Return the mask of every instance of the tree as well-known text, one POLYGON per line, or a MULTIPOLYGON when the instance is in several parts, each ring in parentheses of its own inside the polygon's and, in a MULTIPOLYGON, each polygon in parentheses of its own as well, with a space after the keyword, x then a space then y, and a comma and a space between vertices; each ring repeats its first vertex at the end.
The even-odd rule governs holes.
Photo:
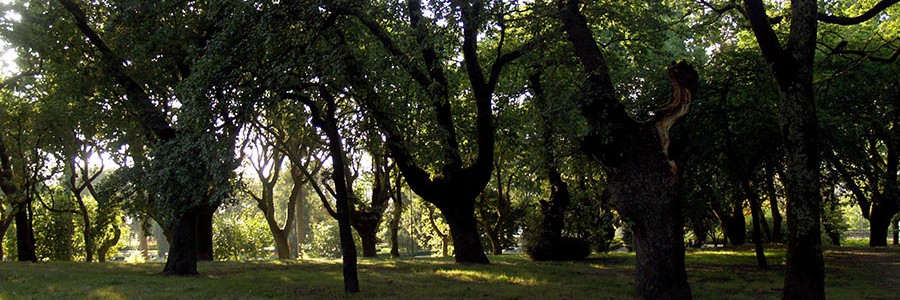
MULTIPOLYGON (((191 75, 193 61, 188 59, 189 49, 203 47, 212 34, 212 28, 195 16, 182 16, 186 26, 173 28, 171 24, 154 28, 154 32, 174 32, 165 45, 154 45, 143 49, 159 50, 163 55, 131 52, 135 57, 160 55, 168 60, 156 60, 159 64, 139 65, 148 73, 132 72, 131 61, 123 59, 122 52, 115 51, 101 34, 108 33, 116 42, 138 37, 131 30, 141 30, 135 27, 162 25, 160 15, 147 14, 148 18, 138 20, 129 16, 113 20, 128 24, 117 32, 98 32, 89 23, 88 15, 79 5, 70 0, 59 0, 71 21, 95 51, 96 62, 112 81, 125 94, 115 104, 130 112, 134 121, 141 126, 145 139, 152 142, 152 158, 147 165, 150 175, 147 182, 161 211, 159 221, 165 224, 171 233, 171 249, 163 274, 196 274, 196 260, 212 258, 212 214, 228 193, 227 183, 234 167, 229 149, 222 145, 233 145, 240 122, 238 116, 229 111, 217 116, 209 116, 221 111, 208 111, 228 106, 224 99, 200 96, 201 101, 224 100, 210 107, 209 102, 196 106, 195 96, 173 93, 174 86, 191 75), (168 117, 171 99, 180 99, 183 106, 181 110, 185 115, 178 127, 168 117), (158 74, 154 85, 141 84, 145 80, 150 81, 153 73, 158 74), (225 124, 217 128, 216 121, 220 121, 225 124), (193 178, 189 183, 182 178, 193 178)), ((155 6, 149 8, 162 12, 173 7, 155 6)), ((196 94, 222 95, 215 91, 205 90, 196 94)), ((191 7, 202 4, 190 2, 191 7)), ((199 12, 203 9, 182 11, 199 12)), ((123 47, 128 51, 136 48, 123 47)), ((154 62, 149 59, 140 62, 154 62)))
POLYGON ((789 31, 784 45, 772 25, 781 22, 784 17, 770 18, 762 0, 744 0, 742 5, 733 4, 726 7, 716 7, 705 1, 700 1, 716 11, 738 10, 749 23, 761 52, 769 65, 779 92, 779 119, 786 160, 784 182, 787 205, 787 251, 784 299, 824 299, 824 265, 820 232, 820 206, 822 201, 820 175, 821 157, 820 153, 819 124, 816 113, 813 81, 818 22, 847 25, 859 24, 873 18, 898 1, 894 0, 880 1, 870 9, 856 17, 839 17, 820 12, 816 0, 795 0, 790 2, 789 31))
POLYGON ((684 62, 671 66, 669 72, 673 87, 671 102, 657 111, 653 118, 644 122, 637 121, 630 117, 616 94, 607 64, 577 1, 558 1, 559 18, 586 76, 580 95, 583 99, 582 114, 588 121, 591 131, 584 139, 582 149, 605 169, 612 198, 620 215, 634 222, 633 228, 637 257, 636 281, 635 285, 639 298, 689 299, 691 295, 684 266, 684 248, 679 194, 680 180, 680 171, 676 160, 679 154, 676 149, 670 153, 669 129, 675 122, 686 114, 693 96, 697 92, 698 78, 696 71, 684 62))
MULTIPOLYGON (((370 77, 382 80, 390 78, 366 76, 371 70, 362 70, 358 57, 348 58, 347 67, 351 84, 362 96, 363 106, 377 122, 381 131, 387 136, 390 153, 412 190, 441 210, 450 226, 456 261, 462 263, 489 263, 482 246, 474 214, 476 198, 488 183, 493 165, 495 128, 493 122, 492 99, 504 66, 522 55, 521 51, 506 51, 502 42, 495 47, 497 55, 486 75, 482 65, 482 57, 479 53, 478 36, 487 24, 501 24, 513 8, 496 3, 452 1, 440 4, 452 7, 451 13, 441 18, 460 20, 462 28, 462 54, 468 86, 472 92, 468 95, 455 95, 456 89, 452 86, 446 61, 456 55, 442 47, 440 38, 447 38, 431 29, 444 27, 424 15, 421 0, 407 1, 403 11, 386 10, 395 15, 369 15, 374 11, 384 11, 380 6, 346 7, 332 4, 329 8, 335 13, 349 15, 369 32, 372 38, 378 41, 389 58, 388 65, 404 71, 418 86, 418 91, 432 109, 435 116, 425 124, 436 125, 434 139, 427 142, 440 148, 434 168, 440 171, 433 172, 415 157, 421 153, 413 152, 407 128, 401 127, 403 123, 395 121, 399 116, 390 113, 384 100, 387 96, 376 92, 376 82, 370 82, 370 77), (453 107, 458 97, 475 101, 475 135, 468 143, 476 145, 475 158, 471 159, 463 155, 469 149, 463 147, 459 136, 463 128, 454 121, 453 107), (413 49, 404 49, 395 33, 400 31, 415 37, 413 49), (396 16, 402 16, 406 24, 395 24, 396 16), (490 20, 489 16, 496 16, 500 19, 490 20)), ((494 36, 506 36, 506 26, 499 25, 499 30, 487 32, 494 36)))

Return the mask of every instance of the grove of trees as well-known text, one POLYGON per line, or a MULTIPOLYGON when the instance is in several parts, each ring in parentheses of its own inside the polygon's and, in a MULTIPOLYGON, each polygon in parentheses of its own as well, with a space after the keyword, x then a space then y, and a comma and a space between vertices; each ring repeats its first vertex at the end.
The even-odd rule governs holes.
POLYGON ((830 1, 696 0, 651 1, 507 0, 281 0, 277 1, 179 0, 12 0, 1 3, 0 48, 4 48, 0 89, 0 259, 38 262, 45 260, 108 261, 133 248, 147 258, 152 240, 166 261, 162 275, 195 275, 202 260, 293 259, 314 256, 342 258, 345 292, 360 292, 356 256, 444 254, 463 264, 491 264, 489 255, 521 250, 534 260, 575 260, 621 247, 636 251, 634 291, 640 299, 691 299, 692 295, 684 262, 686 247, 753 242, 759 268, 770 269, 764 251, 773 244, 786 245, 784 299, 825 298, 824 240, 839 246, 854 219, 866 225, 870 247, 897 244, 900 203, 900 10, 897 0, 830 1))

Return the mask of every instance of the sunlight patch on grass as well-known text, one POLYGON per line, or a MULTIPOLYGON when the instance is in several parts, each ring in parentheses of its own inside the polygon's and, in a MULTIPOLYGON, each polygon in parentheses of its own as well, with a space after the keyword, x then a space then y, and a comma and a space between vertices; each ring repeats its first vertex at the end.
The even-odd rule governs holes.
POLYGON ((93 291, 88 295, 87 299, 94 299, 115 300, 124 300, 127 298, 111 288, 102 288, 93 291))
POLYGON ((537 279, 506 275, 507 274, 495 274, 470 270, 451 270, 441 269, 434 272, 438 275, 447 278, 469 282, 498 283, 506 283, 527 286, 535 286, 541 284, 537 279))

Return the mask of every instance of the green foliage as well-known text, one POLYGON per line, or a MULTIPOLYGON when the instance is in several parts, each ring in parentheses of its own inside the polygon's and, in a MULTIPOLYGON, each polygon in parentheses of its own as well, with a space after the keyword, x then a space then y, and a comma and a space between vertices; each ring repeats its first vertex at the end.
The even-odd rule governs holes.
POLYGON ((213 238, 215 260, 234 260, 238 261, 268 259, 273 258, 273 250, 269 250, 274 244, 269 231, 267 225, 258 211, 250 207, 243 207, 238 204, 226 208, 214 215, 213 238))
POLYGON ((152 158, 147 165, 144 188, 153 192, 156 202, 157 221, 164 225, 170 222, 187 211, 209 203, 219 203, 229 198, 232 193, 232 182, 235 166, 233 150, 222 146, 222 142, 207 134, 180 134, 177 139, 160 144, 149 154, 152 158))
POLYGON ((319 222, 310 223, 311 232, 307 237, 307 243, 304 245, 305 253, 311 257, 328 258, 332 259, 341 257, 340 240, 338 227, 335 220, 323 220, 319 222))

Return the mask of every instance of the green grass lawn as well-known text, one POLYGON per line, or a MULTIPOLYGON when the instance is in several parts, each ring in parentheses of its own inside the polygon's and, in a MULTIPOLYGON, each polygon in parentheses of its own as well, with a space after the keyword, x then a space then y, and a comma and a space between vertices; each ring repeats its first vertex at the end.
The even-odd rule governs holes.
MULTIPOLYGON (((361 293, 350 296, 343 294, 339 261, 310 259, 299 261, 243 262, 206 262, 199 265, 200 277, 166 277, 155 274, 162 269, 163 264, 148 264, 51 262, 35 263, 0 262, 0 299, 178 299, 345 298, 368 299, 397 298, 411 299, 432 298, 546 299, 633 299, 633 254, 600 254, 582 262, 533 262, 522 256, 507 255, 491 257, 493 264, 485 266, 458 265, 445 258, 388 259, 360 260, 361 293)), ((772 271, 758 271, 751 248, 689 251, 686 260, 692 291, 696 299, 778 299, 783 278, 783 249, 772 249, 769 254, 772 271)), ((826 292, 830 299, 900 299, 900 253, 897 249, 836 248, 826 251, 826 292)))

